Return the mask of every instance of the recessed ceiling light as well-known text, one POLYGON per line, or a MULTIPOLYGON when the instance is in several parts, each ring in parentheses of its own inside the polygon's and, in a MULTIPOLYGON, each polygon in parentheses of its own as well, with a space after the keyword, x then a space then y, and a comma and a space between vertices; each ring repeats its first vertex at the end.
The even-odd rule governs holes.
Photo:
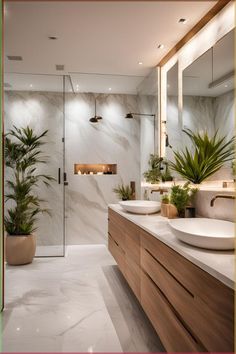
POLYGON ((55 36, 49 36, 48 39, 51 40, 57 40, 59 38, 55 36))
POLYGON ((31 89, 33 86, 31 83, 30 85, 31 89))
POLYGON ((188 20, 185 18, 180 18, 178 21, 178 23, 183 24, 185 24, 188 20))
POLYGON ((141 62, 138 62, 139 65, 143 65, 143 62, 139 61, 141 62))
POLYGON ((159 49, 163 49, 164 48, 164 44, 159 44, 157 48, 159 49))
POLYGON ((56 64, 56 70, 59 71, 63 71, 64 69, 64 65, 62 64, 56 64))
POLYGON ((111 91, 113 89, 111 87, 107 90, 111 91))
POLYGON ((229 86, 226 84, 223 86, 226 88, 229 86))
POLYGON ((14 55, 7 55, 8 60, 17 61, 22 61, 23 60, 22 56, 14 55))

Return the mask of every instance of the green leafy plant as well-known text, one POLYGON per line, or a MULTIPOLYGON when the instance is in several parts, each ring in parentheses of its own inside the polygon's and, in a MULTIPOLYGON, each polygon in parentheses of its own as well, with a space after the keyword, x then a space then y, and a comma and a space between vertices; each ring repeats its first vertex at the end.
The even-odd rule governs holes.
POLYGON ((171 181, 173 180, 173 176, 171 174, 169 166, 169 162, 167 160, 163 160, 164 170, 161 174, 162 183, 163 182, 171 181))
POLYGON ((210 176, 216 172, 228 161, 230 161, 234 158, 235 154, 234 146, 235 142, 235 138, 233 136, 230 140, 226 141, 226 137, 218 137, 218 131, 210 138, 206 132, 202 134, 198 133, 196 134, 189 130, 184 130, 184 133, 188 135, 193 145, 194 151, 192 152, 186 147, 182 152, 174 151, 175 162, 170 162, 170 165, 173 170, 177 172, 183 177, 189 181, 195 184, 199 184, 210 176))
POLYGON ((125 185, 121 184, 122 185, 117 185, 119 186, 115 188, 114 187, 113 192, 116 193, 119 198, 123 200, 131 200, 132 198, 133 191, 132 190, 130 186, 129 185, 125 185))
POLYGON ((179 216, 184 216, 185 208, 187 206, 191 205, 193 202, 194 197, 198 189, 196 188, 191 188, 190 186, 190 182, 186 182, 183 186, 178 185, 174 185, 171 189, 170 199, 170 203, 176 206, 179 216))
POLYGON ((232 162, 231 166, 232 168, 232 173, 235 180, 236 177, 236 162, 235 158, 232 162))
POLYGON ((40 199, 37 193, 37 189, 42 182, 47 186, 55 179, 50 176, 37 173, 37 166, 40 164, 45 164, 47 161, 40 148, 44 144, 43 139, 46 135, 48 131, 47 130, 37 136, 29 126, 20 129, 14 126, 5 137, 5 167, 11 170, 11 179, 6 181, 6 187, 8 192, 5 197, 7 201, 11 201, 11 207, 7 210, 7 214, 4 219, 5 229, 9 235, 30 235, 37 229, 35 225, 38 214, 45 212, 49 213, 48 209, 41 208, 41 204, 45 200, 40 199))
POLYGON ((165 195, 163 195, 161 201, 162 199, 162 203, 167 204, 169 204, 170 200, 170 196, 167 194, 165 195))
POLYGON ((150 154, 150 158, 148 163, 150 168, 149 169, 148 171, 144 172, 144 176, 147 182, 149 182, 153 184, 156 183, 160 182, 161 178, 161 163, 163 159, 164 158, 160 158, 157 154, 150 154))

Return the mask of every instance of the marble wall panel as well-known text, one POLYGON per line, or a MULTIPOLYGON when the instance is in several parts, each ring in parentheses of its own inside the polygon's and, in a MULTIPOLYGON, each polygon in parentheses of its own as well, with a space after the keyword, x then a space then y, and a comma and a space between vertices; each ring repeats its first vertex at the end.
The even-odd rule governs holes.
POLYGON ((67 244, 83 244, 106 243, 107 239, 107 204, 119 201, 113 191, 113 188, 122 183, 129 184, 131 180, 136 182, 137 196, 139 198, 140 190, 140 119, 125 119, 126 112, 138 112, 138 97, 135 95, 97 95, 97 114, 104 118, 97 124, 91 124, 88 119, 94 115, 94 104, 95 94, 90 94, 66 94, 66 167, 69 185, 66 187, 67 221, 67 244), (117 175, 87 176, 74 175, 74 163, 86 163, 90 164, 103 163, 108 163, 117 164, 117 175))

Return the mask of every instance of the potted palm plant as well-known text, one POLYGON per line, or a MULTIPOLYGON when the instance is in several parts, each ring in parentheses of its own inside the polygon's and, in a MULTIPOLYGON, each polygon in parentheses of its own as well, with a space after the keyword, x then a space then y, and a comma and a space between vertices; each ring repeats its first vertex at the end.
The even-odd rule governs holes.
POLYGON ((35 134, 33 130, 28 126, 20 129, 14 126, 5 137, 5 164, 8 171, 9 169, 9 178, 6 182, 6 187, 7 193, 5 197, 10 204, 7 210, 4 220, 5 229, 7 233, 6 240, 6 260, 9 265, 21 265, 31 263, 35 255, 36 247, 36 240, 34 232, 37 229, 36 224, 38 214, 45 212, 49 213, 49 210, 41 207, 42 203, 46 201, 39 198, 37 190, 43 182, 46 186, 50 186, 50 181, 55 180, 51 176, 37 173, 38 164, 45 164, 47 161, 41 150, 42 145, 45 144, 43 140, 47 134, 47 129, 39 135, 35 134))

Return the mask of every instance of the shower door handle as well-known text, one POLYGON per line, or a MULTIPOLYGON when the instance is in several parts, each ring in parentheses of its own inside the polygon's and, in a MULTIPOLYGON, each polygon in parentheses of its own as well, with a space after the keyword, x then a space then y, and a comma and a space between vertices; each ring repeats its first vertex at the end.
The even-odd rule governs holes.
POLYGON ((58 184, 61 184, 61 170, 62 169, 58 168, 58 184))
POLYGON ((68 186, 67 175, 66 171, 65 173, 64 171, 64 185, 67 186, 68 186))

